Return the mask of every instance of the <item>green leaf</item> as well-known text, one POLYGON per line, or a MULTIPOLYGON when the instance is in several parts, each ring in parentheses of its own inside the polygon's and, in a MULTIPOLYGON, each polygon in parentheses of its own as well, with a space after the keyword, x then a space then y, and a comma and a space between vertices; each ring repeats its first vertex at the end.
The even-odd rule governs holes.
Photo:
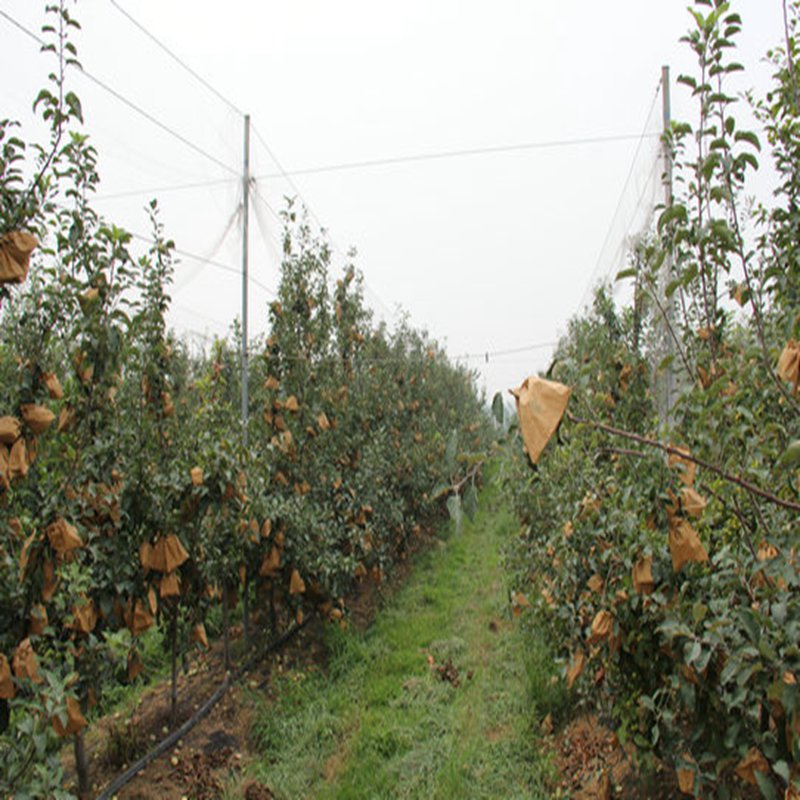
POLYGON ((745 142, 753 146, 757 151, 761 152, 761 145, 758 137, 753 131, 737 131, 734 136, 734 140, 737 142, 745 142))
POLYGON ((448 472, 451 474, 455 471, 457 451, 458 451, 458 429, 453 429, 448 439, 445 454, 445 466, 448 472))
POLYGON ((460 533, 463 516, 462 512, 461 497, 457 494, 452 494, 447 501, 447 508, 450 518, 455 524, 457 533, 460 533))
POLYGON ((693 605, 692 611, 692 615, 695 623, 699 624, 706 618, 708 611, 708 606, 698 601, 693 605))
POLYGON ((788 786, 790 779, 790 772, 789 767, 786 761, 780 760, 771 765, 773 770, 788 786))
POLYGON ((504 414, 505 410, 504 401, 501 393, 497 392, 494 397, 492 403, 492 413, 495 419, 501 427, 504 423, 504 414))
POLYGON ((751 641, 756 644, 759 643, 761 631, 760 626, 753 612, 748 607, 740 611, 739 616, 740 620, 748 635, 751 641))
POLYGON ((474 483, 471 482, 464 493, 463 502, 463 508, 464 512, 471 521, 474 520, 478 510, 478 503, 477 492, 474 483))
POLYGON ((783 455, 778 462, 778 466, 791 469, 800 463, 800 440, 795 440, 790 443, 783 455))
POLYGON ((677 278, 670 282, 665 289, 665 293, 668 298, 672 296, 683 284, 683 278, 677 278))
POLYGON ((778 796, 774 787, 774 786, 768 776, 758 771, 753 772, 760 791, 765 800, 778 800, 778 796))
POLYGON ((65 103, 73 115, 83 123, 82 107, 79 98, 72 92, 68 92, 64 99, 65 103))
POLYGON ((448 493, 451 487, 450 484, 445 483, 441 483, 436 486, 431 494, 431 498, 434 500, 438 499, 447 493, 448 493))
POLYGON ((751 166, 756 172, 759 168, 759 162, 753 154, 746 152, 741 154, 735 159, 735 163, 738 168, 743 169, 745 165, 751 166))
POLYGON ((43 102, 47 104, 52 104, 55 99, 51 92, 46 89, 42 89, 37 96, 33 104, 33 108, 34 112, 35 112, 39 104, 43 102))
POLYGON ((688 213, 686 207, 680 204, 674 204, 664 211, 659 218, 658 223, 658 227, 659 231, 662 231, 664 227, 673 222, 680 223, 685 223, 688 219, 688 213))
POLYGON ((636 277, 637 273, 637 268, 628 268, 624 269, 617 273, 615 280, 618 281, 624 280, 628 278, 632 278, 636 277))

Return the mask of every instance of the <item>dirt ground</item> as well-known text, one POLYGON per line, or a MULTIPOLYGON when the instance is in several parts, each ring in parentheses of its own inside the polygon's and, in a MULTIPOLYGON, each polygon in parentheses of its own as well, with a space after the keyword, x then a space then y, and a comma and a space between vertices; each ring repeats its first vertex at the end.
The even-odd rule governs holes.
MULTIPOLYGON (((242 686, 271 693, 273 677, 287 670, 318 669, 325 661, 323 626, 331 623, 316 618, 280 651, 266 658, 231 687, 210 713, 167 753, 153 761, 114 796, 120 800, 215 800, 226 794, 251 800, 267 800, 273 796, 268 787, 253 781, 243 780, 244 767, 259 754, 251 752, 249 740, 252 709, 246 701, 242 686)), ((170 734, 170 682, 163 682, 149 688, 141 696, 130 718, 124 718, 119 712, 93 722, 86 736, 86 748, 90 766, 91 797, 95 797, 118 776, 170 734)), ((223 682, 225 675, 221 642, 215 642, 209 651, 193 656, 189 670, 179 674, 177 724, 181 725, 197 711, 223 682)), ((361 630, 369 625, 386 597, 390 596, 408 577, 414 552, 429 547, 434 538, 424 533, 414 541, 410 550, 398 561, 390 582, 370 576, 357 585, 347 601, 349 624, 361 630)), ((69 747, 63 759, 68 776, 75 780, 74 758, 69 747)), ((236 626, 231 629, 232 648, 241 643, 242 627, 236 626)))
MULTIPOLYGON (((178 800, 187 796, 195 800, 215 800, 240 785, 243 768, 254 755, 250 750, 248 737, 252 712, 242 687, 259 688, 269 694, 273 675, 324 658, 318 647, 321 621, 308 626, 281 652, 267 658, 228 690, 212 711, 167 753, 147 766, 125 787, 116 794, 117 800, 178 800)), ((86 740, 94 797, 116 777, 169 734, 170 690, 169 683, 162 683, 145 690, 129 720, 115 714, 97 721, 91 728, 86 740)), ((217 645, 209 652, 197 656, 186 674, 181 674, 178 685, 178 725, 190 718, 223 682, 225 676, 221 648, 217 645)), ((245 782, 233 795, 255 800, 273 797, 267 786, 245 782)), ((241 636, 240 630, 232 630, 234 641, 241 636)), ((66 758, 67 769, 72 769, 72 758, 66 758)))
POLYGON ((645 784, 636 768, 633 749, 623 747, 616 736, 593 715, 587 714, 574 719, 562 730, 555 732, 550 741, 561 777, 559 788, 563 794, 576 800, 609 800, 613 798, 625 798, 629 800, 665 800, 681 796, 675 776, 667 771, 659 774, 656 785, 645 784))

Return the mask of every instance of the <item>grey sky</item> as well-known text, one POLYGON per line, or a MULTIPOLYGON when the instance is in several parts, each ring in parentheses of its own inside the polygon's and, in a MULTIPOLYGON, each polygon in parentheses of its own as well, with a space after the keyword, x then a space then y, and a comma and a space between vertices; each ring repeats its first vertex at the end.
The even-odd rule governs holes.
MULTIPOLYGON (((448 1, 302 0, 290 3, 229 1, 224 4, 183 0, 118 0, 119 4, 253 118, 257 130, 287 170, 432 152, 641 133, 665 63, 672 67, 674 117, 687 116, 687 93, 673 79, 692 68, 691 53, 678 41, 691 22, 683 0, 448 1)), ((628 217, 611 222, 638 143, 630 141, 512 152, 299 176, 294 181, 341 251, 355 245, 372 307, 389 319, 397 303, 410 313, 412 322, 446 343, 451 355, 513 349, 555 340, 584 296, 611 225, 612 235, 598 272, 611 270, 616 243, 625 235, 628 217)), ((238 270, 240 260, 238 221, 216 248, 236 208, 240 189, 233 174, 178 142, 81 77, 74 86, 84 103, 88 130, 100 151, 103 182, 96 205, 118 223, 146 234, 143 206, 149 195, 114 197, 125 192, 221 179, 217 186, 158 194, 169 233, 180 248, 238 270)), ((74 11, 84 28, 77 40, 83 67, 235 171, 241 170, 242 119, 183 72, 107 0, 80 0, 74 11)), ((172 319, 178 329, 220 334, 239 311, 240 285, 235 273, 184 258, 178 267, 172 319)), ((50 67, 32 42, 0 17, 0 72, 3 76, 0 114, 28 121, 30 104, 50 67)), ((759 60, 782 36, 781 0, 742 0, 734 5, 745 22, 738 58, 748 67, 744 86, 765 86, 770 70, 759 60)), ((277 210, 283 195, 294 193, 281 178, 260 179, 252 224, 251 271, 260 285, 276 286, 279 225, 263 201, 277 210)), ((525 354, 473 361, 490 393, 514 385, 549 361, 549 348, 525 354)), ((45 5, 35 0, 0 0, 0 9, 36 31, 45 5)), ((633 206, 658 144, 652 137, 642 148, 625 208, 633 206)), ((251 288, 251 330, 263 331, 268 293, 257 284, 251 288)), ((257 138, 253 144, 253 169, 259 175, 276 173, 276 167, 257 138)), ((658 112, 647 129, 657 131, 658 112)))

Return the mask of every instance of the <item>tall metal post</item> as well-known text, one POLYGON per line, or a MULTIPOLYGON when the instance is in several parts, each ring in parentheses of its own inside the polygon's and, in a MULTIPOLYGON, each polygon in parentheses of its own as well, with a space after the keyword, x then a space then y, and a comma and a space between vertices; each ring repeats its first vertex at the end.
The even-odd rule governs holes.
MULTIPOLYGON (((670 208, 673 203, 673 164, 671 148, 666 137, 671 125, 671 109, 670 70, 669 66, 663 66, 661 79, 662 95, 662 122, 664 169, 664 208, 670 208)), ((660 288, 665 306, 665 319, 663 337, 666 356, 675 356, 675 344, 672 337, 675 321, 675 306, 674 299, 666 296, 666 289, 670 282, 673 262, 671 252, 669 252, 663 262, 663 270, 660 288)), ((662 380, 661 419, 663 424, 670 425, 672 420, 672 411, 676 394, 676 379, 674 367, 670 361, 662 380)))
MULTIPOLYGON (((670 67, 666 65, 662 67, 662 132, 665 136, 669 130, 671 123, 671 102, 670 79, 670 67)), ((663 147, 664 149, 665 171, 664 177, 665 191, 665 203, 667 207, 671 206, 673 199, 672 194, 673 172, 672 153, 665 139, 663 147)))
POLYGON ((241 371, 241 412, 243 432, 243 443, 247 448, 248 440, 248 290, 249 228, 250 159, 250 114, 244 116, 244 147, 242 185, 242 312, 241 371))

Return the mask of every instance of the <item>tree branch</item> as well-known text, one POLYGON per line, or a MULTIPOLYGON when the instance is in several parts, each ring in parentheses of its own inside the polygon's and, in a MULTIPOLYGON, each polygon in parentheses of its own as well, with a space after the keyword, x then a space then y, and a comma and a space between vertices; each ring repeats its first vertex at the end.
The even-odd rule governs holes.
POLYGON ((715 465, 696 457, 677 447, 634 433, 607 425, 602 423, 576 417, 568 412, 567 417, 576 424, 584 424, 607 433, 659 449, 668 454, 680 457, 714 473, 725 480, 739 486, 754 495, 787 509, 800 512, 800 504, 785 500, 741 478, 730 473, 715 465))

